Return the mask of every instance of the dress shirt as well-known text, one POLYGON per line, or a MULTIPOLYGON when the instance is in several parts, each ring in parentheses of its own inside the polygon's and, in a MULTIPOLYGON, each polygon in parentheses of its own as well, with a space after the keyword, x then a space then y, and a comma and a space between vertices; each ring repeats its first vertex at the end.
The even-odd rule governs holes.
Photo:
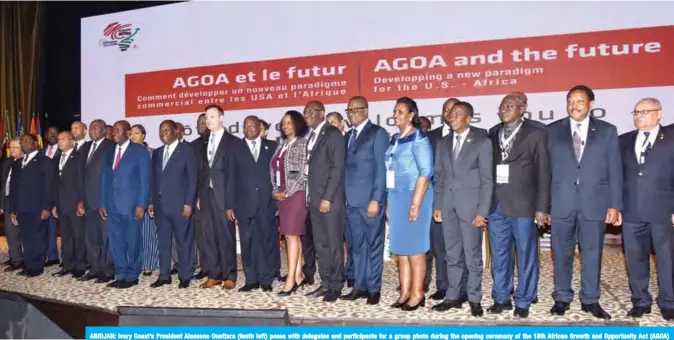
POLYGON ((639 131, 635 143, 635 151, 636 157, 638 162, 640 162, 640 157, 642 152, 649 143, 652 148, 657 139, 657 136, 659 132, 659 125, 656 125, 655 128, 648 131, 639 131), (649 132, 648 140, 646 141, 644 132, 649 132))
POLYGON ((452 131, 450 126, 448 124, 444 123, 443 122, 442 131, 442 137, 446 137, 452 131))
MULTIPOLYGON (((171 159, 170 158, 172 154, 176 149, 178 145, 180 142, 177 140, 176 140, 170 144, 164 146, 165 148, 164 153, 168 153, 167 155, 167 159, 171 159)), ((167 161, 163 159, 162 159, 162 161, 167 161)))
POLYGON ((325 125, 326 121, 325 120, 319 124, 316 128, 310 132, 310 135, 312 131, 314 133, 314 137, 312 141, 311 139, 309 140, 308 149, 310 151, 312 151, 315 144, 319 137, 319 133, 324 125, 325 125))
POLYGON ((454 137, 454 143, 458 142, 457 141, 455 137, 460 136, 459 142, 460 142, 459 146, 458 147, 457 153, 460 153, 460 151, 463 147, 465 143, 470 130, 470 128, 469 126, 466 130, 461 133, 455 133, 453 139, 454 137))
POLYGON ((253 142, 255 142, 255 146, 257 149, 258 155, 259 155, 261 144, 261 138, 258 136, 256 139, 250 140, 246 138, 244 138, 252 154, 254 155, 253 152, 254 149, 253 142))
POLYGON ((585 119, 579 122, 569 118, 571 126, 571 137, 576 130, 580 136, 581 142, 581 155, 580 159, 582 159, 587 138, 588 131, 589 127, 589 114, 585 119), (580 124, 580 126, 577 125, 580 124))
MULTIPOLYGON (((217 150, 217 149, 224 134, 224 127, 218 131, 211 131, 210 136, 208 142, 210 147, 210 138, 213 138, 214 140, 214 147, 213 145, 214 151, 217 150)), ((215 154, 212 155, 215 156, 215 154)))
POLYGON ((68 160, 68 158, 70 155, 74 150, 72 147, 71 149, 65 152, 62 152, 60 159, 58 159, 59 171, 59 176, 68 160), (62 163, 61 160, 64 159, 64 160, 62 163))
POLYGON ((53 157, 58 149, 58 148, 57 144, 53 144, 55 145, 51 145, 47 146, 45 154, 50 158, 54 158, 53 157))
POLYGON ((354 132, 356 135, 356 139, 358 136, 362 131, 366 125, 370 120, 368 119, 364 121, 358 126, 354 127, 353 128, 354 132))
POLYGON ((87 161, 89 160, 100 146, 100 145, 104 139, 105 138, 101 138, 101 139, 97 141, 93 140, 92 139, 92 143, 90 147, 89 153, 87 156, 87 161))
POLYGON ((22 168, 30 162, 38 153, 37 149, 36 151, 31 152, 31 153, 24 156, 24 160, 22 162, 22 168))
MULTIPOLYGON (((79 141, 75 141, 75 144, 78 151, 81 150, 82 146, 86 143, 86 139, 83 139, 79 141)), ((75 146, 73 146, 74 147, 75 149, 75 146)))
POLYGON ((112 168, 114 171, 115 164, 115 160, 116 160, 118 155, 120 152, 120 148, 121 146, 121 152, 120 161, 129 145, 130 141, 131 140, 127 140, 127 141, 120 146, 120 145, 115 145, 115 152, 113 160, 112 168))

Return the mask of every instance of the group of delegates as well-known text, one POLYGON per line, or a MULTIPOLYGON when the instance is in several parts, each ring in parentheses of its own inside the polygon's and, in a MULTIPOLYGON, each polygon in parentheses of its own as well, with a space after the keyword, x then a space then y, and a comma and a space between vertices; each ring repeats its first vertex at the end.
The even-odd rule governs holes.
POLYGON ((46 133, 49 146, 38 153, 34 136, 26 135, 12 142, 12 159, 3 174, 2 207, 12 227, 7 229, 11 258, 6 271, 21 269, 20 275, 35 276, 42 274, 52 238, 49 225, 52 218, 61 219, 63 269, 53 275, 72 275, 82 281, 95 280, 117 289, 136 286, 140 275, 159 268, 159 276, 152 288, 172 284, 172 275, 177 274, 180 288, 188 288, 192 279, 206 279, 199 287, 234 289, 237 281, 236 228, 239 232, 245 284, 238 291, 272 291, 273 280, 284 281, 277 295, 287 297, 312 284, 317 266, 321 284, 306 294, 326 302, 364 300, 370 305, 379 304, 382 282, 386 221, 390 229, 390 250, 395 254, 399 273, 399 297, 390 307, 412 312, 425 305, 429 282, 429 258, 435 258, 438 290, 431 298, 442 301, 431 308, 439 312, 469 304, 472 316, 482 316, 483 236, 488 232, 493 280, 491 314, 513 310, 516 317, 528 317, 530 305, 538 301, 538 228, 551 224, 554 273, 553 315, 564 315, 575 297, 571 286, 575 248, 579 243, 582 259, 580 300, 583 311, 607 320, 611 316, 599 305, 602 249, 606 225, 622 225, 633 306, 627 316, 638 317, 651 312, 649 260, 652 248, 657 256, 659 294, 656 301, 665 320, 674 319, 674 135, 671 127, 661 127, 662 105, 656 98, 639 99, 632 112, 636 130, 619 137, 615 126, 590 116, 595 93, 585 85, 574 86, 566 95, 568 116, 546 126, 526 118, 527 96, 519 91, 505 96, 497 110, 501 122, 488 131, 472 126, 473 105, 452 97, 442 104, 443 126, 425 133, 416 101, 406 96, 397 100, 392 113, 398 131, 390 139, 385 129, 370 122, 368 99, 358 96, 351 98, 345 111, 348 122, 338 112, 327 113, 321 101, 309 101, 302 111, 287 111, 280 122, 280 143, 265 138, 270 125, 251 115, 244 120, 242 139, 230 134, 224 127, 224 110, 216 105, 208 106, 197 122, 199 138, 189 143, 182 140, 182 127, 171 119, 161 123, 159 133, 163 146, 151 151, 144 143, 145 128, 120 120, 113 125, 111 141, 105 138, 105 122, 96 119, 89 128, 90 142, 83 143, 86 126, 76 122, 70 131, 46 133), (288 275, 280 276, 279 236, 286 241, 288 275), (352 291, 342 295, 345 280, 352 291), (514 270, 518 270, 518 286, 514 287, 514 270), (201 270, 193 276, 197 263, 201 270))

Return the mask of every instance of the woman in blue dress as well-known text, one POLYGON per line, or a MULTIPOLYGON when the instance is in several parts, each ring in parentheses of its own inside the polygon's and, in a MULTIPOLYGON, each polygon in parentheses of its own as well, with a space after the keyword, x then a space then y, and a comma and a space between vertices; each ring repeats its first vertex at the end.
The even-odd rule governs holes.
POLYGON ((433 174, 433 153, 429 138, 420 129, 418 109, 416 102, 408 97, 404 97, 397 100, 394 110, 394 121, 400 132, 393 136, 386 155, 388 199, 387 214, 389 220, 391 253, 396 254, 399 271, 400 289, 400 297, 391 307, 409 311, 425 306, 424 283, 426 268, 425 254, 430 248, 430 226, 432 215, 432 207, 433 191, 431 181, 433 174))

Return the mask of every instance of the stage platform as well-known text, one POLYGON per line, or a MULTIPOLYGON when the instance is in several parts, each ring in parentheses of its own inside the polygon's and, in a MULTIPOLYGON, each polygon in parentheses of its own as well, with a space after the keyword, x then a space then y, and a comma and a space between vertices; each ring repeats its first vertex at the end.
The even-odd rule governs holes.
MULTIPOLYGON (((28 278, 0 271, 0 289, 20 294, 36 302, 54 305, 50 308, 71 308, 71 313, 89 311, 100 316, 91 319, 88 325, 107 324, 114 323, 117 308, 123 306, 179 307, 260 310, 287 309, 292 325, 526 325, 674 325, 663 320, 657 307, 653 306, 653 313, 639 320, 625 317, 627 310, 631 307, 629 290, 623 255, 613 250, 604 255, 602 270, 602 305, 614 318, 609 321, 600 321, 581 311, 579 302, 575 300, 565 317, 550 316, 549 310, 552 305, 553 269, 549 253, 543 252, 539 289, 539 304, 533 305, 528 319, 517 319, 510 314, 496 315, 487 314, 482 318, 471 317, 467 303, 462 310, 453 310, 442 313, 432 311, 430 307, 437 302, 428 300, 426 307, 413 312, 406 312, 388 307, 396 300, 397 272, 394 262, 386 262, 384 276, 381 303, 377 306, 367 306, 364 299, 356 302, 339 301, 331 304, 303 296, 309 289, 288 298, 280 298, 277 294, 281 284, 275 284, 275 291, 271 293, 256 292, 242 293, 215 288, 205 290, 197 287, 202 281, 193 281, 189 289, 177 289, 177 278, 173 285, 154 289, 148 286, 157 279, 158 272, 149 277, 141 276, 139 286, 124 290, 112 289, 100 284, 78 282, 71 277, 55 278, 50 275, 58 270, 56 266, 49 268, 44 275, 36 278, 28 278)), ((483 308, 490 306, 491 273, 485 269, 483 308)), ((574 278, 574 288, 577 293, 580 286, 579 261, 577 257, 574 278)), ((7 260, 7 250, 4 238, 0 238, 0 261, 7 260)), ((657 296, 656 281, 651 281, 651 292, 657 296)), ((243 285, 243 272, 239 271, 238 288, 243 285)))

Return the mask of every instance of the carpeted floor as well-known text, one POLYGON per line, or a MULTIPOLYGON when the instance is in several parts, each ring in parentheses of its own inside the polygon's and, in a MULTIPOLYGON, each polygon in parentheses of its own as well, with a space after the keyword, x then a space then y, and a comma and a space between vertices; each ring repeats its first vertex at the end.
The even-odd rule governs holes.
MULTIPOLYGON (((340 301, 330 304, 303 296, 309 289, 287 298, 279 298, 276 292, 280 286, 276 287, 273 293, 254 292, 242 293, 214 288, 207 290, 198 288, 199 282, 194 281, 189 289, 177 289, 177 278, 172 286, 152 289, 148 286, 157 279, 157 273, 150 277, 141 277, 140 285, 126 290, 111 289, 99 284, 78 282, 71 277, 55 278, 50 275, 59 269, 55 266, 49 268, 45 274, 36 278, 27 278, 0 271, 0 289, 115 311, 117 306, 138 306, 253 309, 288 309, 291 319, 299 323, 342 324, 445 324, 453 325, 464 324, 503 324, 507 325, 524 324, 566 325, 571 324, 607 324, 582 312, 577 301, 572 304, 571 309, 564 317, 550 316, 549 310, 553 303, 551 296, 553 285, 553 270, 549 253, 543 253, 539 286, 539 303, 532 306, 530 317, 526 319, 515 319, 511 313, 497 316, 488 314, 483 318, 470 317, 469 306, 465 304, 463 310, 453 310, 442 313, 432 311, 430 307, 437 302, 428 300, 426 307, 413 312, 405 312, 388 307, 396 300, 397 271, 393 262, 385 263, 381 304, 368 307, 363 299, 356 302, 340 301)), ((624 317, 631 305, 623 255, 613 252, 604 255, 602 271, 602 305, 613 317, 610 324, 674 325, 663 320, 656 305, 652 313, 639 320, 624 317)), ((485 270, 483 307, 488 307, 492 302, 490 297, 491 277, 489 270, 485 270)), ((577 258, 573 283, 576 293, 580 287, 579 262, 577 258)), ((0 238, 0 261, 7 260, 7 250, 4 238, 0 238)), ((651 281, 651 292, 657 296, 656 280, 651 281)), ((243 274, 240 270, 238 286, 243 285, 243 274)))

